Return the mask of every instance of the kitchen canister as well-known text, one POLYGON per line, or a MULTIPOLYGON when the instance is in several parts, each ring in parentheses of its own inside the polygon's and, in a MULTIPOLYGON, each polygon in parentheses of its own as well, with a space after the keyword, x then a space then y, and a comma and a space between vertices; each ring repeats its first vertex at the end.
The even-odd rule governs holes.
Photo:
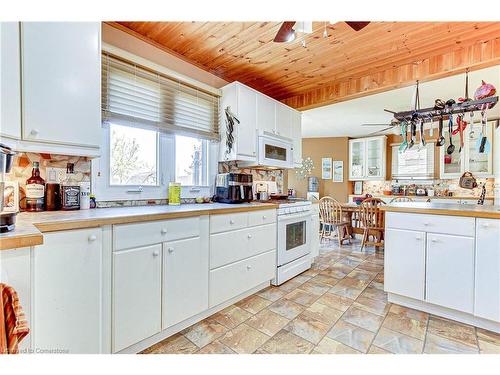
POLYGON ((91 188, 90 186, 90 182, 86 181, 80 183, 80 209, 84 210, 90 208, 90 192, 91 188))

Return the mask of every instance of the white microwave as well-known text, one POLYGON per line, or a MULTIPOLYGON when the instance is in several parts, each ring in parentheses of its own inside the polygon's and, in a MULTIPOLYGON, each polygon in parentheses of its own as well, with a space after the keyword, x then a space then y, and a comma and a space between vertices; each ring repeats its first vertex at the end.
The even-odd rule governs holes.
POLYGON ((293 168, 293 144, 289 141, 275 137, 270 136, 260 135, 258 138, 258 146, 257 144, 258 153, 257 160, 259 165, 263 166, 281 168, 293 168))

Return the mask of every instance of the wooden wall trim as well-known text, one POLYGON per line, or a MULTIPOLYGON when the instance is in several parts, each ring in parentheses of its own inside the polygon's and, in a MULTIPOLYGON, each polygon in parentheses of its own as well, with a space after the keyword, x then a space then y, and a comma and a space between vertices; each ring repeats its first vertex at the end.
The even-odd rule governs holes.
POLYGON ((408 63, 367 74, 360 77, 343 79, 326 84, 321 88, 306 91, 281 100, 284 103, 299 110, 305 110, 340 102, 412 85, 418 80, 422 82, 434 80, 463 73, 467 67, 472 71, 500 64, 500 36, 449 52, 440 54, 412 63, 408 63))

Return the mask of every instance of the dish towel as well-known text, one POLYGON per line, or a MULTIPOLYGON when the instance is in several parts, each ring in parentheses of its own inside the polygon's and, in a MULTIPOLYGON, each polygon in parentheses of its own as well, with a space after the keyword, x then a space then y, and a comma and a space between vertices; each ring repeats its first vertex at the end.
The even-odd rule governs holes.
POLYGON ((16 291, 11 287, 5 284, 0 284, 0 354, 14 354, 18 353, 18 345, 29 332, 29 326, 21 307, 16 291))

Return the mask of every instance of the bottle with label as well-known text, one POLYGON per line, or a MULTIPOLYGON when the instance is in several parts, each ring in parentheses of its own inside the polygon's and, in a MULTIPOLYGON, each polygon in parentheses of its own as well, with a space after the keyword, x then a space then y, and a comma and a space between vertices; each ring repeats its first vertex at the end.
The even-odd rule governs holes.
POLYGON ((67 163, 66 179, 61 183, 61 191, 60 195, 61 199, 61 210, 76 210, 80 209, 80 187, 79 183, 76 178, 74 172, 74 163, 67 163))
POLYGON ((33 162, 32 176, 26 181, 26 186, 25 190, 26 194, 26 210, 34 212, 44 211, 44 207, 45 201, 44 197, 45 195, 45 181, 40 175, 39 162, 33 162))

